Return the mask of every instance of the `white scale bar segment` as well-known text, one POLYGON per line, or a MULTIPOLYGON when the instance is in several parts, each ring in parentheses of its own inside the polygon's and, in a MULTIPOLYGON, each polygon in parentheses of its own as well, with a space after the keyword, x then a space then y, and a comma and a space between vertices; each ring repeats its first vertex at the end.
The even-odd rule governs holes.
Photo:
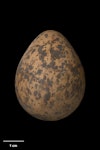
POLYGON ((3 140, 3 142, 24 142, 24 140, 3 140))

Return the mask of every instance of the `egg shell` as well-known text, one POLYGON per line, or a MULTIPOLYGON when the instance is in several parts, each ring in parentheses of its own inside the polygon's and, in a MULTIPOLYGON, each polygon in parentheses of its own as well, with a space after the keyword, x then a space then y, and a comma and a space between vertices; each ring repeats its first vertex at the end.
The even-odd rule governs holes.
POLYGON ((46 30, 38 35, 32 42, 27 49, 23 55, 18 65, 15 78, 15 89, 18 100, 23 109, 32 116, 38 119, 46 121, 54 121, 62 119, 68 116, 74 112, 81 102, 84 95, 85 89, 85 76, 83 67, 79 58, 74 49, 66 38, 60 32, 52 30, 46 30))

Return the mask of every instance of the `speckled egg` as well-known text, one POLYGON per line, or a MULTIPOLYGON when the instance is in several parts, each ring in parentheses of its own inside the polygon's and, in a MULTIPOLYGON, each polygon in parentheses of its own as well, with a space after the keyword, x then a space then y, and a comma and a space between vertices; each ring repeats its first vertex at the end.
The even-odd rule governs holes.
POLYGON ((18 100, 20 104, 27 113, 38 119, 46 121, 54 121, 62 119, 68 116, 74 112, 79 105, 82 99, 83 99, 85 88, 85 77, 83 67, 81 63, 79 58, 74 49, 68 41, 62 34, 57 31, 51 30, 47 30, 38 35, 32 42, 27 49, 21 59, 17 68, 15 79, 15 89, 18 100))

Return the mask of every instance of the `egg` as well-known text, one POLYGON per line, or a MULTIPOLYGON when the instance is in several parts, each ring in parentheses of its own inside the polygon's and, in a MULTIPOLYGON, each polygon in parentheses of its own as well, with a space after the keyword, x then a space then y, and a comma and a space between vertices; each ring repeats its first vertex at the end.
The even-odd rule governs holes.
POLYGON ((19 63, 16 71, 15 80, 15 90, 17 98, 20 104, 25 111, 32 116, 38 119, 45 121, 55 121, 63 119, 69 116, 70 115, 77 109, 81 102, 83 98, 85 91, 85 75, 83 67, 81 62, 73 47, 71 45, 67 38, 59 32, 54 30, 46 30, 39 34, 31 43, 23 55, 19 63))

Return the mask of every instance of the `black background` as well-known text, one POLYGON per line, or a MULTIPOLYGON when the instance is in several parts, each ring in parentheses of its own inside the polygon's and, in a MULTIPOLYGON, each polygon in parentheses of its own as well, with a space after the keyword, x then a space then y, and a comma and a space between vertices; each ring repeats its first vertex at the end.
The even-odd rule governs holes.
POLYGON ((96 29, 93 24, 94 21, 96 24, 94 13, 92 13, 92 9, 89 5, 81 3, 75 4, 73 3, 69 4, 57 5, 47 2, 47 5, 37 4, 38 5, 32 4, 26 6, 22 5, 18 5, 18 8, 15 3, 11 8, 6 9, 5 7, 3 12, 2 10, 1 21, 1 38, 0 63, 1 67, 0 72, 1 82, 0 86, 1 91, 0 106, 1 106, 0 111, 1 111, 0 116, 1 116, 0 121, 1 126, 0 133, 0 138, 1 144, 3 139, 23 139, 26 141, 19 147, 23 148, 27 146, 37 147, 41 145, 43 149, 47 145, 52 148, 54 144, 57 146, 61 145, 63 147, 67 148, 73 146, 80 148, 87 145, 91 146, 94 142, 97 132, 97 127, 98 121, 97 114, 97 100, 98 102, 96 86, 97 87, 97 58, 97 49, 93 44, 96 36, 92 35, 95 33, 96 29), (68 117, 62 120, 54 122, 49 122, 41 121, 32 117, 24 111, 18 102, 16 97, 14 84, 16 69, 19 62, 23 54, 29 45, 35 37, 43 31, 49 29, 57 30, 62 33, 70 42, 76 51, 79 56, 82 63, 85 71, 86 81, 86 87, 85 94, 83 100, 80 105, 75 112, 68 117), (39 8, 41 5, 41 9, 39 8))

